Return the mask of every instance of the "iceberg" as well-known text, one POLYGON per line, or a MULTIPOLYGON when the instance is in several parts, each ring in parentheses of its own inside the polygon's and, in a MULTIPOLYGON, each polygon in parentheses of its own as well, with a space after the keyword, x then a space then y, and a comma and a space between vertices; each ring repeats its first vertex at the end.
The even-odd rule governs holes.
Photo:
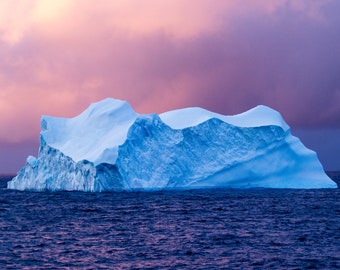
POLYGON ((240 114, 232 116, 221 115, 201 108, 186 108, 158 114, 137 114, 126 101, 109 98, 93 104, 79 115, 73 118, 62 118, 43 116, 41 120, 40 146, 38 157, 29 156, 25 165, 7 185, 8 189, 43 191, 56 191, 61 190, 98 192, 105 191, 212 188, 217 187, 240 188, 334 188, 338 187, 325 173, 316 153, 306 148, 299 139, 291 134, 290 128, 278 112, 266 106, 261 105, 240 114))

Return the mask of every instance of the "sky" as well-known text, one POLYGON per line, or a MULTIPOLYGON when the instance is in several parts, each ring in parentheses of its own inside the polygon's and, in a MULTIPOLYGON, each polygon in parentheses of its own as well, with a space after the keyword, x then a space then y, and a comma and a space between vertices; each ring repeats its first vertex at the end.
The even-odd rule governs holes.
POLYGON ((326 170, 340 170, 340 0, 245 0, 241 1, 231 0, 102 0, 98 1, 86 0, 0 0, 0 174, 16 173, 25 163, 27 155, 37 155, 39 145, 40 119, 41 115, 72 117, 83 111, 90 103, 109 97, 127 100, 138 113, 157 113, 188 106, 197 106, 223 114, 230 115, 243 112, 259 104, 267 105, 279 111, 290 126, 293 134, 299 136, 306 146, 316 151, 326 170))

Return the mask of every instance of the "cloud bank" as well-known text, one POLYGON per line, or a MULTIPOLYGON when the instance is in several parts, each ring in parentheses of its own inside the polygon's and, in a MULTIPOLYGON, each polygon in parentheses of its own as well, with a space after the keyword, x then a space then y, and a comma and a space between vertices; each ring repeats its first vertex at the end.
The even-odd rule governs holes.
POLYGON ((9 0, 3 0, 0 4, 0 96, 0 142, 18 144, 38 138, 40 115, 45 114, 67 117, 74 116, 86 108, 90 103, 109 96, 127 100, 141 113, 161 112, 185 106, 199 106, 224 114, 238 113, 257 105, 264 104, 279 110, 291 126, 319 128, 340 127, 340 37, 339 1, 288 0, 266 1, 248 1, 166 0, 162 1, 154 0, 141 1, 133 0, 116 1, 58 0, 22 0, 19 5, 9 0))

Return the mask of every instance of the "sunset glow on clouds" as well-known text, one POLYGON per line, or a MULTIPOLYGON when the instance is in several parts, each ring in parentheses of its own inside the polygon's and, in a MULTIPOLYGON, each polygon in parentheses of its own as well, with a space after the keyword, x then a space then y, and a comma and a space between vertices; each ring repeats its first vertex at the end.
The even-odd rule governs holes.
POLYGON ((279 110, 292 127, 340 128, 340 30, 340 1, 286 0, 229 1, 225 0, 145 0, 106 0, 95 1, 77 0, 1 0, 0 8, 0 145, 23 143, 27 141, 37 140, 39 132, 39 120, 42 114, 70 117, 79 113, 91 103, 106 97, 113 97, 129 101, 139 113, 161 112, 185 106, 199 106, 224 114, 238 113, 257 105, 264 104, 279 110))

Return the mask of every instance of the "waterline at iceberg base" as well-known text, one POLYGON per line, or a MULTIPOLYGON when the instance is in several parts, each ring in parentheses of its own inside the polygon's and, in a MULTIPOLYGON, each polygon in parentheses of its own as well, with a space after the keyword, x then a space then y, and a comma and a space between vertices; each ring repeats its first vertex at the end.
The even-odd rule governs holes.
POLYGON ((26 164, 6 186, 10 189, 43 191, 72 190, 98 192, 105 191, 208 188, 217 187, 244 188, 335 188, 338 186, 325 173, 316 153, 306 148, 297 137, 292 136, 290 129, 278 112, 268 107, 261 105, 241 114, 233 116, 225 116, 199 108, 187 108, 166 112, 162 114, 137 114, 126 101, 109 98, 93 104, 81 114, 73 118, 62 118, 43 116, 41 122, 40 146, 38 158, 28 156, 26 164))

